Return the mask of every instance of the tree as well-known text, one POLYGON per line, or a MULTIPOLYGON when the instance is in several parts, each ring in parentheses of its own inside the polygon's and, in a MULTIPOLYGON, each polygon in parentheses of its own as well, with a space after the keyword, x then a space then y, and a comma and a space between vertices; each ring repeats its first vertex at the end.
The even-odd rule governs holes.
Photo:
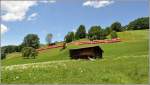
POLYGON ((21 52, 23 47, 23 45, 21 44, 17 46, 17 52, 21 52))
POLYGON ((20 45, 16 46, 18 45, 9 45, 1 47, 1 59, 5 59, 6 55, 10 53, 17 52, 21 52, 21 48, 20 45))
POLYGON ((89 29, 88 33, 88 37, 90 40, 99 39, 100 37, 101 27, 99 26, 93 26, 89 29))
POLYGON ((120 22, 114 22, 111 26, 111 28, 113 31, 120 32, 122 31, 122 27, 120 22))
POLYGON ((68 32, 68 33, 65 37, 65 42, 68 43, 73 41, 74 39, 75 41, 75 37, 74 32, 68 32))
POLYGON ((116 32, 117 31, 112 31, 111 34, 111 39, 117 38, 118 36, 116 32))
POLYGON ((104 35, 107 36, 111 33, 111 28, 110 27, 106 27, 103 32, 104 32, 104 35))
POLYGON ((63 48, 61 49, 65 49, 66 47, 66 43, 64 42, 63 44, 63 48))
POLYGON ((38 52, 36 51, 37 50, 31 47, 24 47, 22 50, 22 57, 27 58, 35 58, 38 54, 38 52))
POLYGON ((6 53, 19 52, 21 51, 19 46, 13 45, 9 45, 1 47, 1 51, 2 50, 6 53))
POLYGON ((38 35, 34 34, 27 34, 29 35, 25 36, 22 44, 24 47, 32 47, 36 49, 39 48, 40 44, 39 38, 38 35))
POLYGON ((75 34, 76 39, 79 39, 86 38, 86 30, 84 25, 80 25, 75 34))
POLYGON ((47 44, 50 45, 51 44, 53 35, 51 34, 47 34, 46 39, 47 44))
POLYGON ((103 40, 107 38, 105 37, 109 34, 107 34, 107 30, 103 29, 101 29, 99 34, 98 37, 99 40, 103 40))
POLYGON ((132 21, 128 24, 127 30, 138 30, 145 29, 149 29, 149 17, 141 17, 143 18, 139 18, 132 21))
POLYGON ((128 27, 128 25, 124 25, 126 26, 122 26, 122 31, 126 31, 128 27))
POLYGON ((6 52, 5 54, 4 50, 1 50, 1 60, 5 59, 6 57, 6 52))

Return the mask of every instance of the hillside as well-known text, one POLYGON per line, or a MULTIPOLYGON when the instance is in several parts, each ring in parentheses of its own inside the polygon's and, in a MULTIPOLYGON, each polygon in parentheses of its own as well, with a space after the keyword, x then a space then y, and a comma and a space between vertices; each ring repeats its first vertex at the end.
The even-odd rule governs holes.
POLYGON ((36 59, 24 59, 22 58, 20 53, 13 53, 8 55, 6 59, 2 60, 2 83, 6 83, 4 82, 11 83, 147 83, 148 81, 148 30, 139 30, 135 31, 127 31, 118 33, 119 36, 122 40, 122 42, 107 44, 95 44, 95 45, 99 45, 104 51, 103 55, 104 59, 92 61, 82 60, 70 60, 69 58, 69 54, 68 50, 72 48, 78 48, 82 47, 93 46, 93 45, 79 45, 81 46, 73 45, 69 45, 68 44, 67 49, 61 51, 60 48, 52 49, 47 50, 40 52, 36 59))

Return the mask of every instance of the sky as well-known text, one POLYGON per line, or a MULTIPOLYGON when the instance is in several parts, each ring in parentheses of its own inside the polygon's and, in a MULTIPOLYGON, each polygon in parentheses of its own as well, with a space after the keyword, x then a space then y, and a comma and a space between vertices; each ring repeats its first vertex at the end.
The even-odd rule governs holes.
POLYGON ((17 1, 13 0, 15 1, 1 1, 1 46, 8 45, 16 45, 21 44, 24 38, 27 34, 36 34, 38 35, 40 39, 40 43, 46 43, 46 42, 45 38, 48 33, 52 33, 53 37, 52 41, 54 42, 56 41, 60 41, 64 40, 64 36, 69 32, 72 31, 76 32, 75 31, 81 24, 85 25, 87 31, 91 26, 95 25, 99 25, 103 28, 110 26, 113 22, 118 21, 123 25, 127 25, 130 21, 132 21, 137 18, 142 17, 149 16, 148 1, 149 0, 47 0, 17 1))

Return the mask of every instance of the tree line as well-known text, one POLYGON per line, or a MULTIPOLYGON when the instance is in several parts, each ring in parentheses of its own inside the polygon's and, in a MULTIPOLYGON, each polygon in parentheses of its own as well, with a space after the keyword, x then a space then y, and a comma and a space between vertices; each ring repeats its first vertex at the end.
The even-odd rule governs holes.
MULTIPOLYGON (((88 31, 87 33, 86 30, 86 29, 84 25, 80 25, 76 31, 77 32, 68 32, 64 39, 66 43, 72 42, 72 41, 81 39, 86 38, 88 38, 90 40, 101 40, 106 39, 106 35, 107 37, 111 32, 112 31, 108 26, 106 29, 102 29, 101 26, 92 26, 88 31)), ((116 34, 116 30, 112 30, 115 32, 112 32, 116 34)), ((118 23, 114 24, 117 25, 118 25, 118 23)), ((117 28, 120 29, 122 28, 117 28)))
MULTIPOLYGON (((127 25, 126 26, 122 26, 120 22, 115 22, 111 24, 111 26, 104 28, 103 28, 100 26, 91 26, 89 30, 87 31, 85 26, 84 25, 80 25, 77 29, 76 32, 68 32, 66 36, 64 37, 64 41, 67 43, 71 42, 75 40, 83 39, 84 38, 88 38, 90 40, 101 40, 106 39, 109 34, 112 37, 110 38, 115 38, 117 37, 117 33, 115 32, 120 32, 128 30, 136 30, 149 29, 149 17, 141 17, 143 18, 138 18, 132 21, 127 25)), ((40 40, 37 34, 29 34, 25 36, 23 41, 22 44, 18 45, 19 46, 11 45, 1 47, 1 59, 5 59, 7 54, 14 52, 22 52, 22 56, 25 58, 35 58, 36 55, 37 57, 38 52, 34 49, 38 49, 40 46, 40 40)), ((47 43, 47 45, 53 45, 56 43, 52 43, 52 39, 53 35, 50 33, 51 34, 47 34, 46 39, 45 39, 47 43)))
POLYGON ((76 40, 84 38, 88 38, 90 40, 102 40, 107 38, 106 36, 110 35, 112 39, 113 38, 116 38, 117 36, 116 32, 120 32, 128 30, 136 30, 149 29, 149 17, 144 17, 136 19, 132 21, 127 25, 123 26, 122 26, 120 22, 115 22, 111 24, 111 26, 104 28, 103 28, 100 26, 91 26, 89 30, 87 32, 85 27, 84 25, 80 25, 77 29, 76 32, 68 32, 64 39, 66 43, 67 42, 68 43, 73 41, 76 40))

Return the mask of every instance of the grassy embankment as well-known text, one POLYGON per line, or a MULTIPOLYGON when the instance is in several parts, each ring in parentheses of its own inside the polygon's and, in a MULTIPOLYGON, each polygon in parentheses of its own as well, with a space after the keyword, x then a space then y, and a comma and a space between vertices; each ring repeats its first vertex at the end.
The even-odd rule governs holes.
POLYGON ((40 52, 36 59, 24 59, 22 58, 20 53, 13 53, 8 55, 6 59, 1 61, 2 63, 2 83, 125 83, 129 84, 134 83, 148 83, 148 30, 138 30, 136 31, 129 31, 118 33, 119 37, 124 41, 121 42, 109 44, 96 44, 100 46, 101 46, 104 51, 104 56, 103 54, 104 59, 92 61, 82 60, 70 60, 69 58, 69 54, 68 49, 73 48, 78 48, 83 47, 92 46, 94 45, 80 45, 82 46, 69 45, 66 50, 60 51, 60 48, 52 49, 40 52), (35 64, 32 63, 37 63, 35 64))

